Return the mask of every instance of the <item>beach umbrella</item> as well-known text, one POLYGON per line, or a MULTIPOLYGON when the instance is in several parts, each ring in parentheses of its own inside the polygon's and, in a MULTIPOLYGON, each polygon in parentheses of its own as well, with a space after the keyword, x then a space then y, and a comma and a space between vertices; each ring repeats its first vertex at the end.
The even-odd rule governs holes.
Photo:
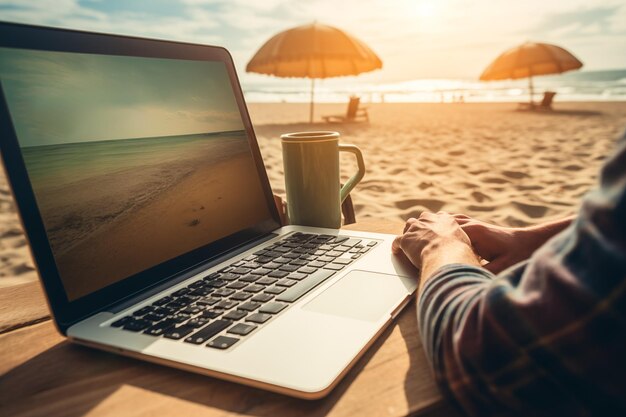
POLYGON ((558 46, 544 43, 526 42, 526 43, 508 50, 503 53, 484 70, 480 77, 480 81, 528 78, 529 82, 530 102, 532 106, 533 92, 532 76, 562 73, 568 71, 581 68, 584 65, 575 56, 566 50, 558 46))
POLYGON ((382 61, 369 47, 359 40, 339 29, 316 22, 293 28, 276 34, 261 47, 247 64, 246 71, 282 77, 311 78, 311 86, 310 123, 313 119, 314 84, 316 79, 323 79, 333 77, 355 75, 382 68, 382 61))

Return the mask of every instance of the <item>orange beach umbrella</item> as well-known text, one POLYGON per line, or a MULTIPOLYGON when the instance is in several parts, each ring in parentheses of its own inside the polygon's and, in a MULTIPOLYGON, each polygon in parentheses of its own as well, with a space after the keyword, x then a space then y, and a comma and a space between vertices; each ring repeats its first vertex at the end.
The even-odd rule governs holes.
POLYGON ((569 52, 561 47, 555 45, 544 43, 526 42, 526 43, 508 50, 503 53, 484 70, 480 77, 481 81, 509 79, 529 78, 530 103, 532 104, 533 92, 532 76, 562 73, 568 71, 578 69, 583 66, 582 62, 569 52))
POLYGON ((359 40, 337 28, 315 22, 278 33, 266 42, 257 52, 247 64, 246 71, 283 77, 311 78, 311 91, 310 122, 313 120, 314 80, 340 76, 356 75, 377 69, 382 68, 382 61, 369 47, 359 40))

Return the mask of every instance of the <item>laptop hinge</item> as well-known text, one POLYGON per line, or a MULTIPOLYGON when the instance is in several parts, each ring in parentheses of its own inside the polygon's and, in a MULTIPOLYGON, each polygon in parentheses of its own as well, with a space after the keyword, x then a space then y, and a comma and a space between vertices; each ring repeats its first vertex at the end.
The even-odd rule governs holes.
POLYGON ((226 253, 199 265, 193 267, 171 278, 152 287, 146 289, 135 295, 116 303, 103 308, 102 311, 117 313, 142 301, 160 292, 210 268, 218 264, 226 261, 260 244, 278 236, 276 233, 270 233, 229 251, 226 253))

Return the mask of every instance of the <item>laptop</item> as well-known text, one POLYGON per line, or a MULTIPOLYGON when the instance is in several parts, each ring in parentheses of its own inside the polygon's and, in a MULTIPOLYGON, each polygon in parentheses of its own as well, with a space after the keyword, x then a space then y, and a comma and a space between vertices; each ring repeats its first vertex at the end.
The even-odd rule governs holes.
POLYGON ((0 152, 57 330, 72 342, 128 356, 302 398, 314 399, 326 396, 410 300, 416 286, 416 269, 391 254, 392 235, 289 225, 283 228, 230 54, 220 47, 0 23, 0 152))

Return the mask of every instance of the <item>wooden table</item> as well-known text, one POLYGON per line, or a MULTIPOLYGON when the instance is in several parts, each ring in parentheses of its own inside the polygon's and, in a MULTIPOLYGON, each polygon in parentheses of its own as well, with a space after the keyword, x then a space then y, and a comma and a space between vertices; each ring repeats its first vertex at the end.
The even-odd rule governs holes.
MULTIPOLYGON (((0 416, 128 416, 168 416, 220 416, 243 415, 266 416, 397 416, 402 415, 457 416, 455 410, 443 399, 433 380, 418 337, 415 306, 413 301, 327 398, 314 401, 300 400, 95 350, 68 343, 54 328, 38 282, 0 289, 0 416)), ((363 222, 345 227, 349 229, 388 233, 397 233, 402 224, 389 222, 363 222)))

